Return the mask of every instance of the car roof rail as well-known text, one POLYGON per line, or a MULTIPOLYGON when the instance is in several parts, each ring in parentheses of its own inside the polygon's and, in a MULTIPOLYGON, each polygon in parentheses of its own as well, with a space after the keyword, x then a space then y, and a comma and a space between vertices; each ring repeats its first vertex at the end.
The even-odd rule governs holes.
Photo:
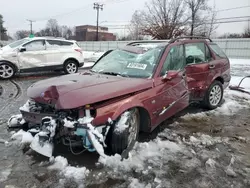
POLYGON ((192 39, 190 40, 195 39, 206 39, 210 41, 211 42, 213 42, 212 39, 208 38, 210 37, 198 36, 181 36, 183 37, 178 37, 170 40, 169 43, 173 43, 179 41, 181 39, 192 39))
POLYGON ((141 44, 147 44, 154 43, 152 44, 159 43, 165 43, 169 41, 166 40, 149 40, 145 41, 137 41, 131 42, 125 45, 130 46, 135 46, 141 44))

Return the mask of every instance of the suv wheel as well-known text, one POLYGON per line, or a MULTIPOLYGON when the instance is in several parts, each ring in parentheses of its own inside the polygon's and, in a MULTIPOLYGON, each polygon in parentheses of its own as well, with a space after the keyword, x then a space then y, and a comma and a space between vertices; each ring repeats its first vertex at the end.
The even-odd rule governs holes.
POLYGON ((1 63, 0 66, 0 78, 5 79, 9 79, 13 77, 15 73, 15 71, 13 65, 9 64, 11 63, 3 62, 5 63, 1 63))
POLYGON ((78 63, 76 61, 72 60, 67 60, 65 64, 64 65, 64 72, 67 74, 73 74, 78 72, 78 63))
POLYGON ((112 154, 117 154, 115 153, 121 154, 122 157, 125 158, 127 157, 130 150, 132 149, 138 138, 139 132, 140 119, 139 110, 137 109, 131 109, 131 110, 124 112, 118 119, 118 120, 111 129, 111 137, 109 141, 108 147, 112 154))
POLYGON ((221 82, 219 81, 214 81, 210 86, 206 93, 205 98, 203 102, 206 108, 210 109, 211 110, 216 108, 221 104, 223 97, 223 87, 221 82))

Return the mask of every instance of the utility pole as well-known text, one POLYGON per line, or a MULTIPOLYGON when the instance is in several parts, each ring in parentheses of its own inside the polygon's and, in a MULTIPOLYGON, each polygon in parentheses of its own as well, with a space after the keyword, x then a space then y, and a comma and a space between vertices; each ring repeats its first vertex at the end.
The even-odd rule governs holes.
POLYGON ((35 21, 27 19, 28 22, 30 22, 30 32, 31 36, 33 34, 32 25, 33 27, 33 22, 35 22, 35 21))
POLYGON ((97 22, 96 37, 96 41, 100 40, 99 39, 98 34, 99 36, 99 11, 100 9, 103 10, 103 4, 98 3, 94 3, 94 7, 93 8, 97 10, 97 22))

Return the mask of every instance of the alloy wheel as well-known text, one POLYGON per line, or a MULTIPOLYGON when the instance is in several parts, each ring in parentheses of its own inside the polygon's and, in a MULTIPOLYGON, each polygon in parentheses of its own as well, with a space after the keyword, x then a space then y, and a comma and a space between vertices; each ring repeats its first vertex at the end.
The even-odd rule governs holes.
POLYGON ((6 79, 10 78, 14 75, 14 71, 12 67, 10 65, 6 64, 2 64, 1 66, 0 64, 0 77, 6 79))
POLYGON ((217 106, 220 102, 222 94, 222 91, 220 86, 218 85, 214 85, 210 92, 209 99, 210 104, 213 106, 217 106))
POLYGON ((77 69, 77 67, 75 63, 69 63, 66 68, 68 73, 72 74, 75 73, 76 73, 77 69))

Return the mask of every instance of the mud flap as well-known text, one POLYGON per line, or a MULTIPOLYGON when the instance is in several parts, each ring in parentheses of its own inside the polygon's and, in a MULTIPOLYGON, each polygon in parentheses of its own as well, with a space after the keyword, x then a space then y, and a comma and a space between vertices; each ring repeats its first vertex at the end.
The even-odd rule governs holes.
POLYGON ((50 137, 47 135, 42 135, 39 133, 37 133, 34 138, 31 144, 30 143, 30 148, 40 154, 50 158, 51 156, 52 158, 52 154, 54 149, 54 145, 52 141, 50 141, 50 137))

